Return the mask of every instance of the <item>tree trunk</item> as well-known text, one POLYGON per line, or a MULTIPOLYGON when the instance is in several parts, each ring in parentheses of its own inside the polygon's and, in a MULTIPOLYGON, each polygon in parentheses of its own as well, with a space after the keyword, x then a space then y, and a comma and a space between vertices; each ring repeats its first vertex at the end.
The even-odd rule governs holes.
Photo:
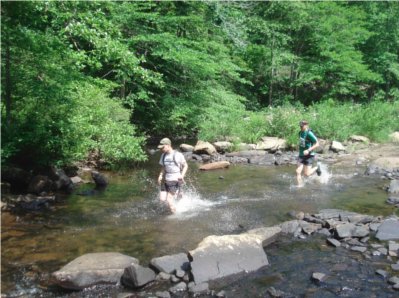
POLYGON ((124 99, 126 96, 126 80, 124 79, 121 86, 120 91, 120 98, 124 99))
POLYGON ((11 70, 11 65, 10 67, 11 61, 11 57, 9 39, 7 35, 6 40, 6 45, 5 43, 6 50, 5 73, 6 71, 5 78, 5 92, 6 112, 6 125, 10 127, 11 121, 11 70))
POLYGON ((273 105, 272 104, 273 88, 274 68, 274 51, 273 53, 274 47, 274 36, 272 37, 271 54, 271 67, 270 80, 269 97, 269 106, 273 105))

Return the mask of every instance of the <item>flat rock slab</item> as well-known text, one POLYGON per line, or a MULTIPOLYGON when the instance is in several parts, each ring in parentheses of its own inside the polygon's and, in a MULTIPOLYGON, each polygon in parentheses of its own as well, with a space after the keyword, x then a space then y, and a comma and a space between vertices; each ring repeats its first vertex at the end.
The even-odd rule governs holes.
POLYGON ((264 251, 260 237, 256 234, 247 234, 236 235, 214 236, 209 236, 204 239, 195 250, 189 252, 194 260, 191 263, 192 273, 195 283, 199 284, 231 275, 243 272, 251 272, 269 264, 267 257, 264 251))
POLYGON ((173 273, 178 270, 186 270, 189 264, 189 260, 186 254, 184 253, 179 253, 179 254, 163 256, 164 257, 153 258, 150 262, 151 266, 152 266, 161 272, 165 272, 170 274, 173 273))
POLYGON ((260 240, 262 244, 263 248, 270 244, 274 242, 282 231, 281 227, 279 226, 275 226, 273 227, 264 227, 260 228, 252 229, 247 232, 247 234, 256 236, 258 240, 260 240))
POLYGON ((244 151, 240 151, 236 152, 226 153, 226 157, 250 157, 259 156, 263 156, 267 154, 266 152, 262 150, 263 151, 255 150, 246 150, 244 151))
MULTIPOLYGON (((324 220, 331 219, 340 220, 341 214, 347 214, 348 212, 343 210, 337 209, 324 209, 319 211, 319 213, 315 214, 314 213, 314 217, 324 220)), ((353 215, 352 213, 349 214, 353 215)))
POLYGON ((397 219, 386 219, 378 228, 377 235, 376 233, 376 238, 380 240, 398 240, 399 238, 399 220, 397 219))
POLYGON ((107 253, 91 253, 80 256, 52 274, 56 284, 66 289, 79 290, 98 284, 115 284, 119 283, 125 268, 129 266, 133 263, 138 264, 138 260, 129 256, 114 252, 109 252, 107 253))

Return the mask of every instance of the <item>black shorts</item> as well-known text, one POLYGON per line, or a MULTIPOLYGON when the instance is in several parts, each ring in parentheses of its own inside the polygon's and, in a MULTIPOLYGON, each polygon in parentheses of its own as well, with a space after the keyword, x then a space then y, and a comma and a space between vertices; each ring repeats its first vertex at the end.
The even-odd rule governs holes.
POLYGON ((164 181, 161 185, 161 191, 166 191, 166 192, 174 194, 179 191, 182 184, 182 181, 164 181))
POLYGON ((300 163, 306 166, 312 165, 315 159, 315 156, 313 155, 309 155, 305 156, 299 156, 298 159, 298 163, 300 163))

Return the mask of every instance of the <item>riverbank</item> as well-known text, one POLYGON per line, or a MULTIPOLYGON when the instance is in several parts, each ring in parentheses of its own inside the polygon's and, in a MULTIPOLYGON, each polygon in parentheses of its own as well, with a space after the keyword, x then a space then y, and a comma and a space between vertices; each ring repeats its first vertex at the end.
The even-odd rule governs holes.
MULTIPOLYGON (((379 175, 364 175, 368 162, 356 163, 356 159, 336 166, 343 159, 351 158, 346 154, 336 154, 337 159, 329 164, 328 170, 332 175, 327 184, 320 183, 317 178, 309 180, 306 188, 298 189, 293 186, 295 166, 252 166, 237 164, 228 169, 205 172, 198 171, 195 164, 191 164, 187 182, 193 185, 192 193, 187 192, 190 204, 195 204, 195 208, 184 209, 176 216, 170 216, 164 212, 156 196, 157 188, 150 183, 159 171, 159 156, 155 155, 146 169, 125 173, 105 173, 111 182, 106 190, 90 196, 69 195, 65 200, 56 202, 53 209, 38 211, 32 213, 2 217, 2 290, 11 296, 17 293, 29 293, 34 290, 38 296, 54 297, 54 290, 48 283, 49 275, 74 259, 86 253, 114 251, 136 257, 145 266, 154 257, 192 250, 208 235, 232 235, 263 226, 274 226, 287 220, 286 214, 291 210, 301 210, 305 213, 312 214, 326 208, 339 208, 364 214, 388 216, 397 209, 384 203, 388 195, 381 187, 390 180, 379 175)), ((282 253, 300 240, 310 244, 308 255, 317 255, 321 250, 308 239, 292 238, 293 244, 284 248, 276 243, 282 253)), ((102 292, 103 296, 125 289, 108 289, 102 292)), ((247 289, 261 289, 255 279, 254 284, 246 285, 247 289)), ((277 270, 278 263, 270 262, 274 267, 265 267, 267 272, 277 270)), ((56 297, 68 296, 68 292, 57 292, 56 297)), ((244 276, 236 285, 247 282, 244 276)), ((298 284, 296 290, 302 292, 302 286, 298 284)), ((292 263, 292 270, 297 271, 296 264, 292 263)), ((267 283, 277 288, 279 283, 267 283)), ((285 258, 274 254, 279 261, 285 258)), ((81 298, 89 292, 83 291, 81 298)), ((219 288, 209 288, 219 292, 219 288)), ((283 263, 282 268, 290 266, 283 263)), ((220 290, 227 289, 225 285, 220 290)))

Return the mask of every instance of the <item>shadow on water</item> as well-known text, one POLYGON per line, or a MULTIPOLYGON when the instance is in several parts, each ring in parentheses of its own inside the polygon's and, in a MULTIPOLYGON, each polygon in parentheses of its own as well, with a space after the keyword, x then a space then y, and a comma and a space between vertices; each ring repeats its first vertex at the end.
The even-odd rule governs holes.
MULTIPOLYGON (((160 203, 158 197, 158 187, 155 180, 159 171, 158 160, 160 156, 156 154, 144 168, 122 173, 106 172, 110 182, 109 187, 104 191, 91 196, 82 196, 77 194, 93 186, 83 186, 61 203, 57 205, 55 210, 19 216, 2 213, 2 292, 11 296, 19 294, 31 295, 32 291, 50 297, 50 292, 46 291, 48 285, 48 275, 77 257, 86 253, 114 251, 136 257, 145 265, 154 257, 182 252, 193 249, 205 236, 239 233, 249 229, 277 224, 289 219, 288 212, 298 210, 311 213, 324 208, 337 208, 375 215, 388 215, 394 212, 393 207, 385 204, 387 194, 381 189, 384 182, 378 179, 355 174, 357 169, 328 167, 324 165, 323 176, 308 179, 304 187, 300 188, 295 186, 295 166, 265 167, 242 165, 235 165, 226 170, 199 172, 197 164, 191 164, 183 198, 178 204, 178 212, 173 215, 169 214, 165 206, 160 203)), ((287 271, 298 269, 293 261, 271 255, 272 264, 277 263, 279 267, 287 265, 287 271)), ((249 288, 263 289, 256 280, 249 288)), ((304 288, 299 283, 291 287, 304 288)), ((309 255, 318 250, 310 248, 309 255)), ((293 258, 300 257, 300 253, 296 253, 293 258)), ((275 270, 273 266, 264 270, 275 270)))

